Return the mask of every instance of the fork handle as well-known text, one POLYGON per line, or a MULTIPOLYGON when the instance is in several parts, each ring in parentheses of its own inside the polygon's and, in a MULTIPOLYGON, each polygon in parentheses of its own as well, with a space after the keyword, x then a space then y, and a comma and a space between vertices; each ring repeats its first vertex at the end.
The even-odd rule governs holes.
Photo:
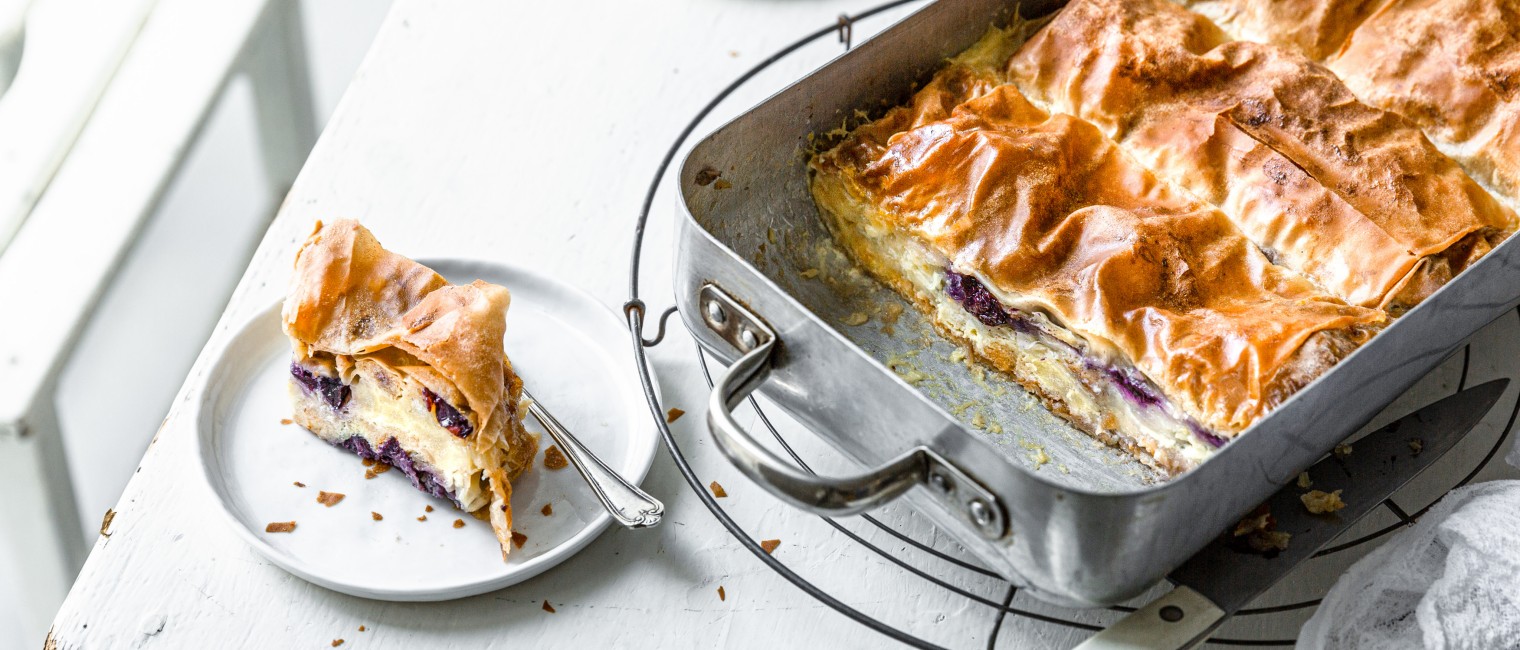
POLYGON ((655 526, 662 520, 664 504, 629 482, 605 464, 533 398, 525 393, 530 401, 529 412, 542 423, 574 467, 586 481, 599 500, 615 520, 629 528, 647 528, 655 526))

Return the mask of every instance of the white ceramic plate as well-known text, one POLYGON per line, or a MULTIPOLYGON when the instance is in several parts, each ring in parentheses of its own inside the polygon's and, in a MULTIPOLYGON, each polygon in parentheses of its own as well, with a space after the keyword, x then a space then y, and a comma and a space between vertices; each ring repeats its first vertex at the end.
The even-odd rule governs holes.
MULTIPOLYGON (((291 414, 287 393, 289 342, 281 330, 279 304, 258 314, 239 331, 209 372, 196 419, 198 451, 205 477, 237 533, 270 561, 315 584, 356 596, 395 601, 436 601, 475 595, 521 582, 546 570, 588 545, 611 520, 573 468, 550 471, 542 468, 542 450, 554 442, 543 433, 539 459, 513 486, 514 529, 528 537, 504 564, 489 524, 413 488, 401 471, 390 471, 369 480, 356 454, 330 446, 298 425, 280 423, 291 414), (347 496, 331 509, 316 502, 319 489, 347 496), (295 520, 298 526, 293 533, 265 533, 267 523, 295 520), (552 504, 552 517, 540 513, 545 503, 552 504)), ((658 442, 627 347, 628 333, 614 313, 582 291, 526 270, 488 262, 436 260, 423 262, 457 284, 478 278, 507 287, 512 294, 505 345, 514 367, 534 395, 607 464, 637 483, 647 474, 658 442)), ((542 426, 529 415, 528 430, 542 433, 542 426)))

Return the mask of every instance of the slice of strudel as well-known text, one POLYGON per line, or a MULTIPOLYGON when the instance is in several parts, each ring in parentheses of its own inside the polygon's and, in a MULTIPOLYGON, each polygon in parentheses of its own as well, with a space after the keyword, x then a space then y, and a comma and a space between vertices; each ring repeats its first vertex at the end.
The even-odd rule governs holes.
POLYGON ((519 403, 523 387, 502 348, 509 291, 478 280, 468 285, 453 285, 427 267, 383 248, 370 232, 354 220, 341 220, 325 225, 320 222, 298 252, 290 289, 283 308, 283 326, 293 345, 290 389, 295 421, 329 443, 398 469, 419 489, 475 514, 485 509, 505 557, 512 545, 511 482, 529 466, 539 446, 536 437, 525 432, 519 403))

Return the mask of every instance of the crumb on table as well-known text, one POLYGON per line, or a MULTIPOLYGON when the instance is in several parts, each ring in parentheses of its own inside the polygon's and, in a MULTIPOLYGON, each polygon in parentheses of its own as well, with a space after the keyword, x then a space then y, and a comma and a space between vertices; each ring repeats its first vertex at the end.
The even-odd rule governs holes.
POLYGON ((672 423, 684 415, 685 411, 678 408, 669 408, 666 414, 666 419, 667 423, 672 423))
POLYGON ((568 461, 561 450, 556 446, 552 445, 545 450, 543 463, 545 468, 551 470, 558 470, 568 466, 568 461))
POLYGON ((1413 438, 1408 441, 1408 445, 1411 451, 1415 455, 1419 455, 1423 450, 1423 439, 1419 438, 1413 438))
POLYGON ((417 521, 422 522, 423 522, 427 521, 427 517, 426 515, 422 515, 418 517, 417 516, 417 521))
POLYGON ((298 481, 293 482, 294 487, 302 488, 307 487, 305 483, 298 481))
POLYGON ((371 515, 374 521, 382 521, 383 517, 380 513, 372 511, 371 515))
POLYGON ((346 496, 342 493, 329 492, 323 491, 319 491, 316 501, 330 508, 342 501, 346 496))
POLYGON ((292 420, 288 418, 282 418, 280 421, 281 425, 288 425, 293 424, 293 420, 292 420))
POLYGON ((358 628, 358 632, 362 632, 366 631, 366 626, 361 624, 358 628))
POLYGON ((1329 493, 1319 490, 1313 490, 1300 496, 1301 501, 1309 512, 1313 514, 1326 514, 1335 512, 1344 509, 1345 505, 1340 496, 1343 490, 1335 490, 1329 493))
POLYGON ((551 613, 556 613, 555 608, 545 599, 542 604, 542 610, 551 613))
POLYGON ((544 516, 552 516, 553 512, 552 503, 545 503, 540 512, 544 516))
POLYGON ((456 519, 453 523, 453 528, 462 528, 465 526, 465 522, 461 519, 456 519))
POLYGON ((728 496, 724 488, 716 481, 712 481, 709 486, 715 498, 724 498, 728 496))
POLYGON ((1342 443, 1335 446, 1332 453, 1336 458, 1344 460, 1350 456, 1353 450, 1352 446, 1346 443, 1342 443))
POLYGON ((345 643, 344 639, 339 638, 332 640, 331 645, 333 647, 339 647, 345 643))
POLYGON ((297 525, 295 521, 289 521, 287 522, 272 522, 266 525, 265 533, 288 533, 294 531, 297 525))
POLYGON ((511 540, 515 547, 521 549, 529 538, 525 535, 516 531, 511 532, 511 540))
POLYGON ((721 585, 717 587, 717 593, 721 601, 726 601, 726 596, 724 587, 721 585))
POLYGON ((375 465, 376 461, 370 458, 361 458, 361 464, 366 467, 371 467, 375 465))
POLYGON ((763 550, 768 554, 772 554, 776 548, 778 548, 781 543, 779 539, 772 539, 768 540, 763 540, 760 544, 763 550))
POLYGON ((391 465, 381 462, 383 463, 378 463, 366 470, 365 477, 367 479, 371 479, 392 469, 391 465))
POLYGON ((1301 472, 1297 478, 1297 486, 1301 489, 1309 489, 1313 484, 1312 480, 1306 472, 1301 472))
POLYGON ((425 505, 425 512, 426 512, 430 513, 434 511, 434 508, 430 505, 425 505))
POLYGON ((869 316, 863 312, 854 312, 846 316, 842 321, 844 325, 851 326, 859 326, 864 324, 869 321, 869 316))
POLYGON ((116 514, 113 509, 108 509, 103 518, 99 533, 101 536, 108 537, 111 535, 110 528, 116 514))

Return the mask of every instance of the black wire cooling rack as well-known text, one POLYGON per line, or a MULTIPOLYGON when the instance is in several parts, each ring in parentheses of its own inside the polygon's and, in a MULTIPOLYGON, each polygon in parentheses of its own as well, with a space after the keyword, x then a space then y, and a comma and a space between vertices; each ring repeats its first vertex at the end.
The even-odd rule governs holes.
MULTIPOLYGON (((666 152, 651 181, 637 219, 630 268, 629 300, 623 305, 645 397, 669 453, 688 484, 718 521, 746 548, 772 570, 815 599, 855 621, 894 640, 919 648, 942 647, 861 611, 819 587, 765 551, 758 540, 745 531, 709 493, 667 423, 645 352, 665 338, 667 322, 677 309, 669 308, 659 316, 657 333, 651 340, 643 337, 647 309, 638 291, 645 231, 655 197, 674 158, 697 127, 734 92, 769 67, 815 41, 834 34, 846 50, 852 45, 854 23, 921 0, 894 0, 853 15, 840 15, 835 23, 813 31, 759 62, 724 88, 692 118, 666 152)), ((831 517, 819 517, 822 521, 842 535, 901 569, 905 580, 921 581, 996 612, 986 647, 995 649, 1004 619, 1011 614, 1052 625, 1097 632, 1102 626, 1078 620, 1074 615, 1082 610, 1066 610, 1066 615, 1050 614, 1012 606, 1018 589, 995 572, 967 560, 943 553, 868 515, 858 515, 860 520, 935 560, 938 566, 931 568, 918 565, 863 538, 831 517), (972 593, 952 583, 955 572, 966 572, 1003 582, 1007 587, 1000 602, 972 593)), ((1388 499, 1383 504, 1399 521, 1360 537, 1319 551, 1316 558, 1338 553, 1375 541, 1412 523, 1433 506, 1433 502, 1410 514, 1388 499)), ((1516 397, 1506 424, 1480 462, 1442 494, 1470 483, 1504 446, 1520 412, 1520 396, 1516 397)), ((813 472, 753 398, 748 399, 762 423, 789 456, 802 470, 813 472)), ((1235 617, 1278 613, 1318 606, 1322 599, 1315 598, 1281 605, 1242 609, 1235 617)), ((1294 645, 1295 639, 1248 639, 1215 637, 1209 643, 1232 646, 1284 647, 1294 645)), ((1466 388, 1471 354, 1470 344, 1462 350, 1462 367, 1456 393, 1466 388)), ((698 351, 697 358, 710 389, 713 383, 706 353, 698 351)), ((1135 611, 1129 606, 1112 606, 1106 609, 1121 614, 1135 611)))

